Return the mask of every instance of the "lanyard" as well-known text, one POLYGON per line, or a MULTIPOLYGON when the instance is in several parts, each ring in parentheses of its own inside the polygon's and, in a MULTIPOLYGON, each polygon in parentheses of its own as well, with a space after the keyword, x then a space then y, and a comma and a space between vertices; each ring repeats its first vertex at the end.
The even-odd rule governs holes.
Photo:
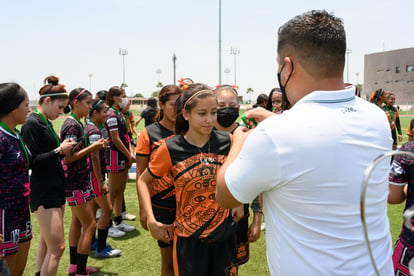
MULTIPOLYGON (((84 132, 83 124, 79 121, 75 114, 72 111, 71 115, 74 120, 79 124, 82 130, 84 132)), ((88 145, 86 136, 83 132, 83 137, 85 142, 85 148, 88 145)))
POLYGON ((60 146, 60 141, 58 136, 53 128, 52 124, 47 120, 46 121, 45 117, 37 110, 34 112, 39 115, 39 116, 46 125, 55 138, 57 142, 57 146, 60 146))
POLYGON ((126 127, 127 127, 127 122, 125 116, 124 116, 117 110, 113 107, 111 106, 112 109, 122 118, 124 122, 126 127))
POLYGON ((25 156, 26 164, 27 171, 29 171, 29 155, 26 148, 25 144, 24 144, 18 131, 16 128, 14 133, 7 125, 0 121, 0 126, 1 126, 8 132, 14 136, 16 133, 16 135, 18 138, 23 151, 25 156))
POLYGON ((394 112, 393 111, 389 109, 387 105, 385 105, 386 108, 390 114, 392 121, 393 123, 394 121, 394 112))
POLYGON ((89 119, 88 122, 92 124, 100 130, 101 130, 103 126, 102 125, 101 123, 98 127, 95 123, 95 122, 89 119))
POLYGON ((127 121, 129 121, 130 115, 130 113, 128 112, 123 114, 125 115, 127 121))

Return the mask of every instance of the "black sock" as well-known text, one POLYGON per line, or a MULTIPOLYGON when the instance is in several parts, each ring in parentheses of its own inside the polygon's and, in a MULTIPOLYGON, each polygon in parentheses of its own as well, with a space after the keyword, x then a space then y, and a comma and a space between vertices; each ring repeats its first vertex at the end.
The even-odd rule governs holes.
POLYGON ((74 247, 70 247, 70 264, 76 265, 77 263, 77 248, 76 246, 74 247))
POLYGON ((91 244, 93 244, 96 240, 96 233, 94 233, 94 235, 92 237, 91 244))
POLYGON ((40 276, 40 271, 36 272, 35 271, 35 276, 40 276))
POLYGON ((122 221, 122 215, 118 216, 115 216, 114 219, 115 225, 119 225, 122 221))
POLYGON ((87 275, 86 267, 88 256, 89 255, 79 254, 78 252, 77 257, 77 273, 75 274, 86 275, 87 275))
POLYGON ((104 228, 106 229, 98 229, 98 242, 97 251, 99 252, 103 250, 105 248, 108 234, 108 227, 104 228))
POLYGON ((122 213, 126 211, 126 206, 124 197, 123 195, 122 206, 122 211, 121 209, 122 213))

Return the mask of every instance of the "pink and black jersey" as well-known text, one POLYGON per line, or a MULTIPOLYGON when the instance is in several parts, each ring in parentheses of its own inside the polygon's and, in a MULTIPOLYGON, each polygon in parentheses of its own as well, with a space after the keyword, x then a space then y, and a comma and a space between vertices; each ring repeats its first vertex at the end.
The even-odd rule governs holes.
MULTIPOLYGON (((85 134, 88 140, 90 145, 96 142, 102 138, 102 134, 98 127, 93 123, 92 122, 88 122, 85 127, 85 134)), ((105 148, 103 148, 99 150, 99 156, 101 168, 102 176, 105 176, 106 172, 106 163, 105 152, 105 148)))
MULTIPOLYGON (((67 182, 66 192, 67 196, 70 196, 72 191, 77 190, 85 190, 88 188, 89 180, 89 173, 90 169, 89 160, 89 156, 85 156, 79 160, 72 163, 63 165, 67 182)), ((68 116, 68 117, 64 122, 61 128, 60 135, 62 141, 69 139, 79 142, 74 146, 73 152, 77 152, 85 148, 88 144, 87 139, 84 133, 83 126, 75 120, 72 116, 68 116)))
MULTIPOLYGON (((19 139, 20 138, 8 132, 0 126, 0 209, 5 209, 16 210, 28 205, 30 190, 29 178, 28 173, 26 157, 19 139)), ((30 152, 26 147, 29 157, 30 159, 30 152)))
POLYGON ((127 126, 125 117, 111 107, 111 108, 108 109, 106 117, 105 124, 104 124, 109 134, 109 145, 110 149, 119 151, 115 146, 111 138, 110 132, 113 131, 118 131, 121 140, 127 149, 129 149, 130 138, 129 138, 127 126))
MULTIPOLYGON (((414 159, 406 155, 396 155, 392 163, 391 169, 389 175, 389 183, 397 185, 407 185, 407 196, 404 210, 414 205, 414 159)), ((408 243, 412 247, 414 247, 414 237, 412 231, 403 224, 401 233, 400 237, 406 245, 408 243)), ((401 146, 400 151, 414 152, 414 141, 410 141, 401 146)))

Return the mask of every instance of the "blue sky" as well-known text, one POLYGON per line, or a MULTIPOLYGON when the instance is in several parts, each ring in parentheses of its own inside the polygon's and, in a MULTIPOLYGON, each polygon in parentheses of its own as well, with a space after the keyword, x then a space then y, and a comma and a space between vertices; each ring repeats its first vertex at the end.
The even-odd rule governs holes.
MULTIPOLYGON (((79 87, 89 88, 91 79, 92 92, 122 84, 122 57, 118 54, 119 48, 127 49, 128 54, 125 58, 127 94, 139 92, 146 96, 155 90, 158 80, 164 84, 173 83, 172 55, 177 54, 177 77, 190 77, 196 81, 214 86, 218 84, 218 0, 75 0, 67 1, 59 0, 31 1, 27 0, 9 1, 1 0, 0 32, 2 36, 0 47, 0 82, 15 81, 22 85, 29 93, 31 99, 37 98, 43 79, 50 74, 56 74, 69 90, 79 87), (161 69, 162 73, 156 74, 157 69, 161 69)), ((261 0, 256 1, 238 0, 222 0, 222 82, 234 83, 234 56, 230 54, 230 47, 240 49, 236 64, 237 82, 242 96, 249 87, 254 89, 253 101, 259 93, 268 93, 274 87, 278 86, 276 76, 276 47, 278 27, 294 16, 310 9, 325 9, 344 19, 348 46, 353 52, 349 55, 349 82, 357 82, 356 72, 360 72, 358 80, 363 81, 363 67, 364 55, 385 50, 414 47, 414 37, 412 33, 412 14, 414 2, 398 0, 390 1, 321 1, 293 0, 289 1, 261 0), (229 74, 224 73, 225 68, 231 69, 229 74)), ((347 79, 346 67, 343 79, 347 79)))

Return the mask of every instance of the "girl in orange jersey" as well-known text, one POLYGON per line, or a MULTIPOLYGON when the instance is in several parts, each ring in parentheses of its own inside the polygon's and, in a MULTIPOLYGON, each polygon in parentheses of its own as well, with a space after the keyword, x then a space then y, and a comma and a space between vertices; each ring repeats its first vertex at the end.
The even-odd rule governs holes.
POLYGON ((402 134, 400 121, 398 109, 394 107, 395 101, 395 94, 392 92, 388 92, 387 94, 386 92, 387 98, 387 100, 384 105, 383 108, 387 116, 388 120, 390 124, 391 132, 393 140, 393 150, 396 150, 397 148, 398 141, 400 141, 401 143, 402 139, 402 134), (398 132, 398 140, 397 139, 397 130, 398 132))
MULTIPOLYGON (((162 88, 159 94, 160 112, 161 120, 145 127, 142 131, 138 140, 136 153, 138 180, 140 175, 147 167, 150 159, 163 140, 167 139, 173 135, 174 131, 176 117, 175 106, 176 101, 183 92, 177 85, 167 85, 162 88)), ((160 179, 155 179, 150 186, 150 191, 152 207, 155 218, 159 221, 166 224, 170 224, 174 222, 176 213, 176 203, 174 187, 170 178, 166 177, 160 179)), ((158 243, 161 253, 161 275, 173 275, 173 251, 172 242, 166 243, 159 239, 158 243)), ((148 230, 146 217, 141 207, 140 209, 140 221, 144 229, 148 230)))
POLYGON ((148 226, 154 238, 168 242, 174 234, 174 243, 173 254, 175 275, 237 275, 237 262, 235 232, 237 228, 237 223, 233 217, 243 213, 243 205, 234 210, 225 210, 218 205, 215 198, 216 173, 223 163, 229 151, 231 143, 231 134, 213 129, 217 118, 217 101, 213 91, 207 86, 203 84, 190 84, 176 103, 177 114, 175 130, 177 135, 166 140, 153 155, 147 168, 138 180, 138 186, 141 205, 145 212, 148 226), (173 225, 166 225, 156 220, 152 211, 150 195, 148 187, 155 178, 162 178, 167 172, 171 174, 176 192, 176 219, 173 225))

